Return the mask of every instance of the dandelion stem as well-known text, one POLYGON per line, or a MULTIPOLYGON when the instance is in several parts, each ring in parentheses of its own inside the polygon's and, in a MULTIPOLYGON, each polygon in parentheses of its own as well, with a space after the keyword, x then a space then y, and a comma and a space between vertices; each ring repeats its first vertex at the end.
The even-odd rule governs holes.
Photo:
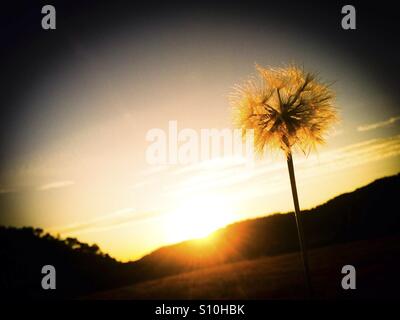
POLYGON ((290 180, 293 199, 295 211, 295 215, 297 227, 300 248, 303 265, 304 272, 308 297, 312 297, 313 294, 310 276, 306 245, 304 240, 304 236, 301 218, 297 191, 295 177, 293 162, 292 155, 290 151, 287 156, 287 161, 290 180))

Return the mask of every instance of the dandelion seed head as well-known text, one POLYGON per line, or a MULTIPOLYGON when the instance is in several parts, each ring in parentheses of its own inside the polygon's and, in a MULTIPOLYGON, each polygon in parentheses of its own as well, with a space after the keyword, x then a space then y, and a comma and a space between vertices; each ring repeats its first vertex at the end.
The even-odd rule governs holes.
POLYGON ((267 149, 271 150, 282 149, 287 155, 297 148, 306 154, 315 149, 317 145, 325 142, 325 136, 332 125, 338 121, 338 112, 334 105, 334 94, 329 85, 320 81, 315 74, 307 72, 294 65, 283 68, 265 68, 256 64, 258 76, 251 78, 240 85, 235 86, 230 98, 233 111, 233 119, 235 126, 244 130, 249 129, 254 129, 255 149, 259 154, 263 154, 267 149))

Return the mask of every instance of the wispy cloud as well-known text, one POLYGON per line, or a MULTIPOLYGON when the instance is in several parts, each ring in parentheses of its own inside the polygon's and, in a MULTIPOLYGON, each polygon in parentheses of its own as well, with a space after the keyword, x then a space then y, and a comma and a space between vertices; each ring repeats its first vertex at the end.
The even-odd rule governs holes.
POLYGON ((1 188, 0 186, 0 194, 4 194, 15 193, 18 191, 16 189, 6 188, 1 188))
POLYGON ((375 123, 363 125, 357 127, 357 130, 361 132, 366 131, 372 130, 380 128, 386 127, 395 123, 399 121, 400 120, 400 116, 394 116, 396 117, 392 117, 387 120, 375 123))
MULTIPOLYGON (((150 185, 162 183, 164 192, 162 194, 172 201, 186 197, 196 196, 209 193, 225 195, 232 205, 254 198, 274 195, 290 188, 285 160, 275 162, 270 159, 262 161, 253 167, 247 167, 239 161, 234 162, 232 158, 225 161, 217 161, 189 166, 182 170, 163 171, 162 175, 169 175, 169 180, 159 176, 155 181, 151 180, 150 185)), ((336 173, 360 166, 364 164, 400 155, 400 134, 392 137, 371 139, 335 149, 315 154, 307 158, 301 157, 296 157, 296 173, 299 185, 307 183, 311 179, 336 173)), ((138 211, 132 208, 126 208, 92 219, 51 229, 50 231, 64 235, 74 235, 92 232, 100 232, 123 227, 129 224, 136 223, 146 220, 160 218, 160 214, 165 213, 166 209, 156 211, 152 210, 138 211)))
POLYGON ((74 235, 86 233, 91 232, 96 232, 110 230, 132 222, 136 222, 142 220, 154 217, 155 213, 151 212, 139 213, 133 208, 125 208, 120 210, 104 215, 100 217, 81 222, 76 223, 65 226, 57 227, 50 228, 49 231, 55 233, 59 233, 63 235, 74 235))
MULTIPOLYGON (((223 189, 239 187, 233 198, 238 199, 243 196, 245 183, 248 191, 251 192, 246 193, 249 197, 262 194, 276 193, 279 188, 287 185, 287 181, 282 180, 282 177, 287 175, 285 161, 274 162, 270 161, 265 161, 262 163, 251 168, 233 166, 228 162, 226 167, 219 166, 216 168, 209 167, 205 168, 199 167, 191 171, 189 176, 174 180, 173 183, 166 188, 168 194, 184 195, 201 193, 207 191, 217 192, 223 189)), ((353 144, 340 148, 313 155, 307 158, 296 158, 296 174, 304 181, 319 176, 327 175, 362 165, 368 163, 385 159, 391 157, 400 155, 400 135, 392 137, 373 139, 353 144)))
POLYGON ((74 184, 76 182, 68 180, 63 180, 65 181, 59 181, 53 182, 39 186, 37 189, 37 190, 44 191, 46 190, 60 188, 69 186, 74 184))

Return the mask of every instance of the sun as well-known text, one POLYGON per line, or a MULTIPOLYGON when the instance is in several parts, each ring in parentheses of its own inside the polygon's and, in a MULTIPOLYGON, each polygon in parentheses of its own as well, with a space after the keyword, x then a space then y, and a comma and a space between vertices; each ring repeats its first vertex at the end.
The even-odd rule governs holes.
POLYGON ((174 243, 189 239, 195 239, 207 237, 211 233, 217 229, 225 226, 234 221, 234 216, 233 211, 228 202, 223 197, 211 195, 203 195, 201 196, 194 196, 186 199, 181 202, 176 210, 165 215, 164 218, 164 222, 166 241, 170 243, 174 243))

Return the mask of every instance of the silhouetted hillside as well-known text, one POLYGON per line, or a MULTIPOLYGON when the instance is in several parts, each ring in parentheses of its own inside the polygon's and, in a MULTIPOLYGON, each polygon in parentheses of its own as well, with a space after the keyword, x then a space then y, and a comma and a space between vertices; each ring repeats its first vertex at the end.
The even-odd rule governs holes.
POLYGON ((45 298, 53 298, 70 297, 81 294, 112 287, 125 283, 123 264, 117 261, 106 254, 101 253, 97 245, 90 246, 73 238, 62 240, 43 233, 42 229, 24 228, 19 229, 0 227, 0 280, 1 294, 6 298, 22 298, 26 297, 45 298), (56 269, 57 289, 46 291, 41 288, 41 280, 43 276, 41 272, 42 267, 48 264, 53 265, 56 269))
MULTIPOLYGON (((145 266, 153 274, 159 276, 216 264, 271 255, 277 255, 298 250, 298 241, 294 213, 277 214, 235 223, 217 231, 212 236, 214 240, 206 242, 191 240, 159 249, 138 261, 136 265, 145 266)), ((400 233, 400 217, 396 209, 398 205, 397 200, 400 194, 400 174, 380 179, 366 186, 349 193, 338 196, 324 204, 302 212, 304 221, 304 229, 309 247, 318 247, 338 243, 371 238, 400 233)))
MULTIPOLYGON (((90 246, 71 238, 61 240, 45 234, 40 229, 26 228, 21 229, 0 227, 0 268, 2 292, 9 297, 18 296, 41 297, 71 297, 110 288, 114 288, 124 285, 223 263, 291 252, 298 250, 297 230, 293 213, 268 216, 236 223, 214 232, 210 241, 192 240, 161 248, 135 262, 125 263, 118 262, 107 255, 102 254, 97 246, 90 246), (46 264, 55 265, 57 272, 57 290, 48 292, 41 289, 41 267, 46 264)), ((356 240, 376 238, 400 233, 400 219, 397 208, 397 198, 400 194, 400 174, 381 179, 353 192, 341 195, 313 209, 303 211, 304 219, 304 227, 309 247, 318 247, 356 240)))

